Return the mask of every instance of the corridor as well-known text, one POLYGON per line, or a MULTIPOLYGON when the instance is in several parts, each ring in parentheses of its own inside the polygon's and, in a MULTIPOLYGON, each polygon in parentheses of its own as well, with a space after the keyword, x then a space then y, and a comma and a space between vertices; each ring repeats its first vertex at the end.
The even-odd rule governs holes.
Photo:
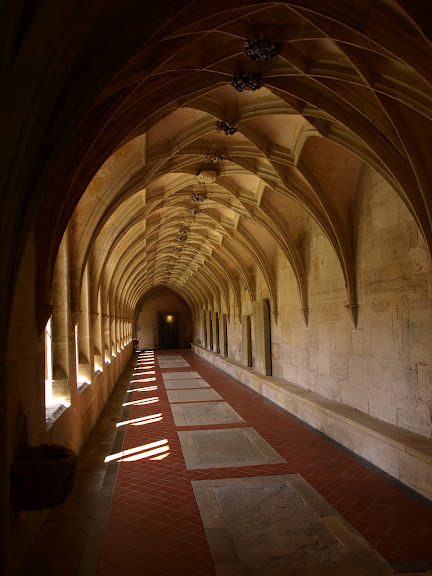
POLYGON ((50 513, 22 568, 22 574, 98 576, 149 574, 153 576, 256 575, 325 575, 432 574, 432 503, 334 443, 215 368, 191 352, 139 352, 132 357, 80 457, 75 489, 66 502, 50 513))

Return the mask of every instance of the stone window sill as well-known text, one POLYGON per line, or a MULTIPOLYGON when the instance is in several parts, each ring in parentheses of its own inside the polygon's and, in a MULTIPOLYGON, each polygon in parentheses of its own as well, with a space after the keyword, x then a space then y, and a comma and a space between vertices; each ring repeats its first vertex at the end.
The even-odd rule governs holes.
POLYGON ((77 390, 78 394, 81 394, 86 389, 90 386, 91 383, 87 382, 79 382, 77 385, 77 390))
POLYGON ((55 404, 46 408, 46 426, 47 430, 51 428, 56 420, 66 411, 68 407, 64 404, 55 404))

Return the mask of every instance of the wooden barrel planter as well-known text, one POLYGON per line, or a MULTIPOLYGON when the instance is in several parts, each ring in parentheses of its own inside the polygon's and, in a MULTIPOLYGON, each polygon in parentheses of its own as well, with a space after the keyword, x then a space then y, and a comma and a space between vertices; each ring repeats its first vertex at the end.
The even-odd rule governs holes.
POLYGON ((71 450, 63 446, 54 444, 28 446, 23 452, 20 458, 12 463, 10 475, 11 487, 11 497, 15 510, 41 510, 45 508, 52 508, 62 504, 72 490, 76 471, 77 455, 71 450))

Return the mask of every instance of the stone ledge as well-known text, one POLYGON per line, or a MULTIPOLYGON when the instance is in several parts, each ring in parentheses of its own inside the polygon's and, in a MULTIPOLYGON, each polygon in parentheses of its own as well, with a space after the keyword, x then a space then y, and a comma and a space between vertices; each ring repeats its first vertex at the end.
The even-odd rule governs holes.
POLYGON ((192 351, 234 378, 288 411, 349 449, 372 463, 428 498, 432 500, 432 440, 381 421, 378 419, 347 406, 342 405, 291 383, 269 376, 262 375, 234 361, 230 360, 192 343, 192 351))
POLYGON ((53 425, 56 420, 66 411, 69 406, 62 404, 56 404, 49 407, 47 407, 45 411, 46 415, 46 429, 49 430, 53 425))

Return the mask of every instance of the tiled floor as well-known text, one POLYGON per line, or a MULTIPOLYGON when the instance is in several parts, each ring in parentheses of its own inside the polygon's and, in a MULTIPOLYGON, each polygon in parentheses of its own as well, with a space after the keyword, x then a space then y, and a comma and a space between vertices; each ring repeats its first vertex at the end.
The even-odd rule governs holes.
POLYGON ((201 576, 215 574, 191 481, 298 473, 320 494, 400 573, 432 571, 432 504, 414 493, 261 397, 252 392, 189 351, 178 351, 190 366, 184 369, 187 379, 194 370, 246 421, 231 424, 175 427, 161 372, 183 372, 180 367, 160 368, 149 353, 145 358, 136 354, 127 368, 115 393, 79 461, 80 470, 78 487, 65 504, 51 513, 22 571, 34 574, 112 575, 201 576), (177 431, 252 427, 286 462, 268 464, 187 470, 177 431), (59 548, 50 544, 50 537, 59 542, 59 548), (53 568, 51 560, 54 553, 58 561, 53 568), (61 543, 68 540, 75 542, 67 547, 61 543), (138 357, 139 368, 133 368, 138 357), (118 433, 113 446, 114 432, 118 433))

